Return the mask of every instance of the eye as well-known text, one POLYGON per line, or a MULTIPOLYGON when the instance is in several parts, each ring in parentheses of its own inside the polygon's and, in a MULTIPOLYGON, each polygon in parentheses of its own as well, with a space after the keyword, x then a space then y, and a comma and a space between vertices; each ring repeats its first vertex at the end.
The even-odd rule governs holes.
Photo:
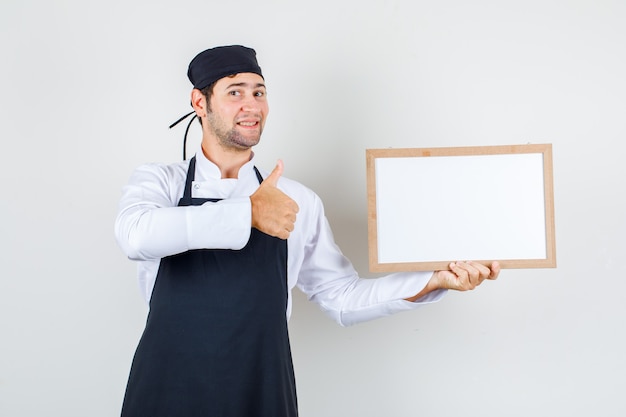
POLYGON ((263 91, 257 91, 254 93, 255 97, 264 97, 266 93, 263 91))
POLYGON ((228 94, 232 96, 239 96, 240 94, 241 93, 237 90, 230 90, 228 94))

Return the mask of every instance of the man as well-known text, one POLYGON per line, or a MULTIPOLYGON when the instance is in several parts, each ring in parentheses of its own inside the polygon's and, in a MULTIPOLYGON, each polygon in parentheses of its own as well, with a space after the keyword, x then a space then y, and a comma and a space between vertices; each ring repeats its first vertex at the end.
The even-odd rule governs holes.
POLYGON ((489 268, 474 262, 451 263, 449 271, 392 274, 375 280, 361 279, 334 243, 320 198, 305 186, 283 177, 283 164, 280 160, 270 174, 256 168, 252 147, 259 142, 269 110, 264 79, 254 50, 241 46, 225 46, 202 51, 190 62, 188 76, 192 83, 191 104, 202 125, 203 136, 200 150, 189 160, 168 165, 148 164, 137 169, 124 189, 116 225, 116 239, 129 258, 140 261, 138 273, 150 310, 146 327, 134 358, 122 410, 123 417, 140 416, 297 416, 297 402, 287 327, 291 306, 290 292, 296 285, 341 325, 348 325, 410 309, 439 299, 447 289, 471 290, 485 279, 496 279, 500 268, 496 262, 489 268))

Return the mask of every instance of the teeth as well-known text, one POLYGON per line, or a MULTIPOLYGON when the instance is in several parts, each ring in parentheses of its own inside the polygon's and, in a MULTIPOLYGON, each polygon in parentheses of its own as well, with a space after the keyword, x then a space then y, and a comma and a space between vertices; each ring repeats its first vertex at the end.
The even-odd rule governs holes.
POLYGON ((250 126, 255 126, 256 124, 256 122, 240 122, 239 124, 243 126, 252 127, 250 126))

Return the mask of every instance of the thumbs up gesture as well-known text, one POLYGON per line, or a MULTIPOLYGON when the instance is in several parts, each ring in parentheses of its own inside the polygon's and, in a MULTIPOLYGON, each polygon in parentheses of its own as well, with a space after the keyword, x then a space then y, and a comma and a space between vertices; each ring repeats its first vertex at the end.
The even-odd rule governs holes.
POLYGON ((277 188, 277 183, 283 172, 283 163, 280 159, 272 172, 261 184, 254 194, 250 196, 252 211, 252 227, 253 227, 269 235, 277 237, 281 239, 287 239, 294 228, 294 224, 296 219, 296 215, 299 210, 297 203, 277 188))

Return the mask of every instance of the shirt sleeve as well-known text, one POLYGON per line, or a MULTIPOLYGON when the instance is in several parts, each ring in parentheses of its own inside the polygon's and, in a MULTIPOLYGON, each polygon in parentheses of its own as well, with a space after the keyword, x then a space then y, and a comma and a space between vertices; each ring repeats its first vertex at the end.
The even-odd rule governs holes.
POLYGON ((128 184, 123 189, 115 225, 115 234, 117 242, 127 256, 133 260, 153 260, 195 249, 242 249, 250 237, 251 213, 250 199, 244 197, 240 198, 226 199, 216 203, 208 202, 200 206, 177 207, 181 195, 184 182, 184 174, 178 173, 163 165, 151 164, 138 168, 132 175, 128 184))
POLYGON ((311 226, 311 233, 308 237, 297 286, 307 295, 309 300, 318 304, 323 311, 342 326, 347 326, 404 311, 412 310, 424 304, 435 302, 443 297, 445 290, 436 290, 413 302, 406 301, 405 299, 416 295, 424 288, 432 276, 432 272, 395 273, 378 278, 361 278, 351 263, 342 253, 334 241, 333 235, 324 213, 321 201, 317 198, 316 207, 315 224, 311 226))

